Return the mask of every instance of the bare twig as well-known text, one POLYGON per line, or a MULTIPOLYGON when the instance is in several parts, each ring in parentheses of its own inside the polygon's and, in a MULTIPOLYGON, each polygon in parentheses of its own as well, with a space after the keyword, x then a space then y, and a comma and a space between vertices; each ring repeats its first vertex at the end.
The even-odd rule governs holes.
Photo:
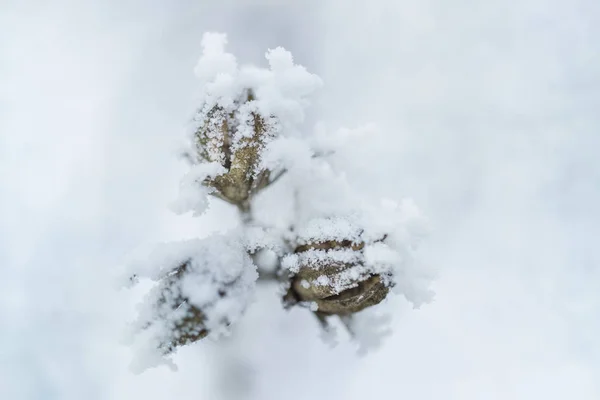
POLYGON ((281 178, 287 171, 287 169, 283 169, 269 181, 268 185, 272 185, 273 184, 281 178))
POLYGON ((335 151, 331 150, 327 152, 315 152, 312 157, 313 158, 327 157, 332 155, 336 153, 335 151))
POLYGON ((340 320, 347 330, 350 336, 354 339, 356 336, 356 334, 352 326, 352 316, 350 315, 340 315, 339 318, 340 320))
POLYGON ((194 159, 194 158, 190 152, 186 150, 180 153, 180 157, 188 164, 191 166, 193 166, 196 162, 194 159))

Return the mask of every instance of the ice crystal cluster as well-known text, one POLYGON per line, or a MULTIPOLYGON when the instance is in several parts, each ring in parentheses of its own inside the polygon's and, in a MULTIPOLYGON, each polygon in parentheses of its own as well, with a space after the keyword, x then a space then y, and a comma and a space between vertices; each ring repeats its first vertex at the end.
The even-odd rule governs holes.
MULTIPOLYGON (((155 351, 156 357, 140 367, 154 365, 180 347, 207 337, 217 338, 233 327, 251 304, 257 280, 270 280, 283 287, 282 307, 306 307, 306 312, 313 313, 326 329, 328 319, 339 318, 352 328, 352 317, 380 303, 392 292, 403 296, 416 307, 432 298, 429 286, 433 276, 416 259, 416 250, 424 233, 422 216, 411 200, 374 199, 360 187, 352 186, 344 171, 329 160, 329 156, 361 129, 327 132, 323 129, 307 129, 304 122, 308 99, 322 84, 321 79, 295 63, 291 54, 280 47, 266 52, 268 68, 239 64, 232 54, 226 52, 226 35, 207 32, 202 41, 203 51, 195 70, 202 92, 186 155, 191 167, 181 181, 179 199, 171 206, 175 212, 202 215, 212 201, 223 201, 237 207, 241 221, 236 229, 204 238, 158 245, 145 256, 129 264, 127 273, 132 283, 144 278, 153 282, 141 305, 135 326, 138 338, 155 351), (266 252, 272 262, 268 269, 264 264, 266 252)), ((367 329, 363 327, 353 332, 358 335, 367 329)))

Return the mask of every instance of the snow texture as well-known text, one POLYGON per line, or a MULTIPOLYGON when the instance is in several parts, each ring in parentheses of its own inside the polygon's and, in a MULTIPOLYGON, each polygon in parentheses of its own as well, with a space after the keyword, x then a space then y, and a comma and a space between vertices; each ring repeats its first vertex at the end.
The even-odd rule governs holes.
POLYGON ((177 214, 183 214, 191 211, 194 216, 200 216, 206 211, 209 205, 208 195, 211 193, 212 189, 202 184, 208 178, 215 178, 226 171, 220 163, 213 162, 193 165, 189 172, 183 177, 180 183, 179 194, 178 198, 171 204, 171 210, 177 214))
MULTIPOLYGON (((292 54, 281 47, 268 50, 265 55, 270 69, 247 65, 239 66, 234 55, 226 52, 227 36, 220 33, 205 33, 202 40, 203 51, 194 71, 199 80, 202 90, 198 100, 204 105, 201 116, 217 105, 228 111, 232 111, 235 104, 247 89, 251 89, 257 97, 240 114, 240 122, 244 122, 248 117, 249 112, 253 111, 265 116, 273 116, 279 120, 286 131, 290 131, 304 120, 305 114, 304 110, 309 104, 307 97, 323 85, 319 77, 308 72, 304 67, 294 64, 292 54)), ((244 128, 239 131, 242 137, 249 135, 244 128)), ((240 138, 236 138, 233 143, 234 147, 240 138)))
POLYGON ((180 242, 164 243, 154 248, 145 258, 141 258, 129 264, 128 273, 141 278, 148 278, 157 283, 145 297, 138 310, 139 316, 135 324, 136 331, 145 331, 143 337, 145 345, 138 345, 137 359, 133 361, 132 367, 137 373, 157 364, 161 350, 181 335, 201 333, 192 332, 186 327, 179 327, 180 322, 191 314, 190 306, 201 310, 203 317, 202 324, 190 328, 206 330, 209 337, 217 338, 227 333, 230 325, 236 323, 252 300, 255 283, 258 275, 242 239, 235 235, 214 235, 203 239, 194 239, 180 242), (174 279, 170 279, 174 275, 181 275, 174 279))

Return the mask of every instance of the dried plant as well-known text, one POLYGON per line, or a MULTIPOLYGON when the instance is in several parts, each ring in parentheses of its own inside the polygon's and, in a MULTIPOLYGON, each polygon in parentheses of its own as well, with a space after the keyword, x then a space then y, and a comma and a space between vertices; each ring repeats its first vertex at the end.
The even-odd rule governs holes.
POLYGON ((328 318, 339 317, 351 330, 353 315, 380 303, 393 291, 403 295, 416 306, 432 298, 428 286, 432 276, 415 261, 414 253, 422 232, 418 210, 410 201, 375 200, 351 185, 343 172, 328 160, 342 141, 352 137, 348 130, 329 135, 321 130, 308 134, 301 129, 307 97, 322 85, 320 79, 294 63, 291 54, 281 48, 267 51, 268 69, 238 65, 235 57, 225 52, 226 37, 220 34, 206 34, 203 39, 203 54, 195 70, 203 89, 186 158, 190 163, 190 172, 182 179, 180 197, 174 205, 175 212, 203 214, 209 205, 208 197, 231 204, 239 209, 240 223, 236 230, 202 239, 162 244, 128 270, 136 279, 147 278, 156 282, 142 303, 137 328, 159 355, 166 356, 177 348, 207 337, 217 337, 228 330, 243 314, 250 302, 257 281, 276 281, 285 289, 282 304, 286 307, 307 307, 327 329, 328 318), (260 254, 268 251, 276 260, 275 267, 268 270, 262 265, 260 254))

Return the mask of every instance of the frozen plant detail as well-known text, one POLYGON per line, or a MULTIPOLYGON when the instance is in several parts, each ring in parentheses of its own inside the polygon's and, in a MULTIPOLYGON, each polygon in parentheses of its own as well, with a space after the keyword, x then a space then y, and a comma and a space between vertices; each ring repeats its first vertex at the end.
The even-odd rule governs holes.
POLYGON ((236 230, 202 239, 161 244, 145 258, 131 263, 128 273, 134 282, 143 277, 156 282, 140 306, 136 329, 159 358, 152 359, 151 364, 173 352, 177 347, 189 344, 208 336, 216 338, 230 329, 250 305, 257 280, 277 281, 284 288, 283 307, 306 307, 327 330, 329 318, 338 317, 352 331, 353 318, 364 310, 380 303, 393 291, 417 306, 431 299, 431 275, 416 262, 415 252, 423 231, 418 210, 410 200, 396 201, 372 199, 360 188, 353 187, 338 166, 327 158, 352 132, 344 131, 329 134, 318 129, 310 133, 302 125, 309 96, 321 86, 321 79, 294 63, 290 53, 280 47, 266 52, 269 69, 245 65, 239 66, 235 57, 225 51, 226 35, 210 33, 203 36, 203 52, 195 71, 202 88, 200 104, 185 155, 191 168, 181 181, 179 198, 173 205, 174 212, 201 215, 208 208, 209 198, 231 204, 239 210, 240 224, 236 230), (265 258, 271 259, 271 268, 266 270, 265 258))

